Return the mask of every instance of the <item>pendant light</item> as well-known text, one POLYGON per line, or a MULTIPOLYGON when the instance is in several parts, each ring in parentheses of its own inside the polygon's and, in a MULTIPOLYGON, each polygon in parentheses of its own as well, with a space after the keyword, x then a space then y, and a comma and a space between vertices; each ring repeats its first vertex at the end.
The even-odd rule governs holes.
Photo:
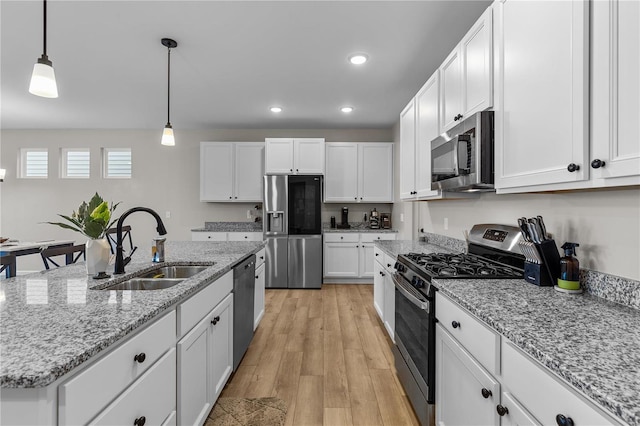
POLYGON ((58 98, 58 93, 54 71, 52 64, 46 53, 47 41, 47 34, 46 30, 47 26, 47 1, 43 0, 43 53, 34 66, 29 88, 29 92, 37 96, 49 98, 58 98))
POLYGON ((170 59, 171 49, 177 47, 177 42, 172 39, 167 38, 163 38, 161 41, 162 45, 168 48, 168 56, 167 99, 167 123, 164 128, 161 141, 161 145, 171 146, 175 146, 175 140, 171 123, 170 122, 170 59))

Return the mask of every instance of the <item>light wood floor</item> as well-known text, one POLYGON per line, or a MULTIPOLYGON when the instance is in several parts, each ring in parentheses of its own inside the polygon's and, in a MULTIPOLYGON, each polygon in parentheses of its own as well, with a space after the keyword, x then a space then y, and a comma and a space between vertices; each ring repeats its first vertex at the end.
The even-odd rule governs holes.
POLYGON ((367 425, 419 425, 395 372, 390 341, 373 307, 373 290, 371 285, 338 285, 324 284, 321 290, 266 290, 266 312, 250 346, 237 371, 222 393, 221 397, 280 397, 288 406, 286 425, 367 425))

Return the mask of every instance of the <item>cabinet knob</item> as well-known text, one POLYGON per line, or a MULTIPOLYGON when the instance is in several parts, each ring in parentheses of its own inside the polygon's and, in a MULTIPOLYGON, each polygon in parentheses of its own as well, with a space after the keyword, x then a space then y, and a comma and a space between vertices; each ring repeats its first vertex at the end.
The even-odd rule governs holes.
POLYGON ((290 169, 291 172, 293 172, 293 169, 290 169))
POLYGON ((382 272, 380 272, 380 275, 384 277, 386 275, 382 272))
POLYGON ((454 121, 458 121, 463 118, 463 115, 461 114, 459 114, 454 117, 454 121))
POLYGON ((296 169, 296 172, 299 172, 299 169, 296 169))
POLYGON ((391 266, 391 264, 388 263, 387 266, 389 269, 391 266))
POLYGON ((378 256, 379 254, 380 253, 375 253, 375 256, 378 256))
POLYGON ((496 407, 498 415, 501 416, 503 416, 509 413, 508 409, 500 404, 496 407))
POLYGON ((236 197, 238 196, 234 197, 236 199, 239 197, 236 197))
POLYGON ((340 239, 341 239, 345 238, 341 236, 340 239))
POLYGON ((264 260, 264 256, 260 256, 260 259, 263 260, 264 260))
POLYGON ((247 237, 249 236, 244 236, 245 239, 249 238, 247 237))
POLYGON ((135 419, 133 423, 134 425, 135 426, 144 426, 146 422, 146 420, 145 416, 141 416, 141 417, 135 419))
POLYGON ((481 392, 483 397, 484 398, 486 399, 492 396, 492 391, 489 390, 485 388, 482 388, 481 392))
POLYGON ((605 162, 605 161, 598 159, 594 159, 591 163, 591 167, 595 169, 597 169, 601 167, 604 167, 606 163, 605 162))
POLYGON ((142 363, 144 362, 146 358, 146 354, 143 352, 139 354, 136 354, 134 357, 134 361, 139 362, 137 363, 142 363))
POLYGON ((220 321, 220 317, 218 316, 214 317, 211 321, 211 324, 215 325, 220 321))
POLYGON ((358 197, 354 197, 354 200, 357 200, 358 197))
POLYGON ((580 170, 580 166, 575 164, 576 163, 571 163, 567 166, 567 170, 570 172, 574 172, 580 170))
POLYGON ((258 279, 260 277, 257 275, 256 274, 255 279, 258 279))
POLYGON ((211 236, 206 237, 209 239, 211 239, 211 236))
POLYGON ((459 328, 461 324, 457 321, 452 321, 452 323, 451 323, 453 328, 456 329, 454 328, 459 328))
POLYGON ((361 200, 364 198, 360 197, 360 201, 361 200))
POLYGON ((229 199, 232 199, 231 195, 230 197, 229 195, 229 199))
POLYGON ((567 417, 562 414, 558 414, 556 417, 556 422, 558 426, 574 426, 574 423, 571 417, 567 417))

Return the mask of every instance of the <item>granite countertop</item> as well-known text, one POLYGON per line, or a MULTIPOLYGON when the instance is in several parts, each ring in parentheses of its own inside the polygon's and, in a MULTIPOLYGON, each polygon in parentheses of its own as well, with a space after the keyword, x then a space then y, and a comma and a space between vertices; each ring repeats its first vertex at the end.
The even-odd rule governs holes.
POLYGON ((201 228, 196 228, 190 230, 193 232, 263 232, 262 222, 205 222, 205 226, 201 228))
MULTIPOLYGON (((640 310, 608 301, 590 294, 570 295, 557 292, 551 287, 538 287, 523 280, 505 279, 460 280, 452 279, 434 279, 433 284, 444 294, 462 306, 557 375, 592 399, 613 416, 631 425, 640 424, 640 321, 640 310)), ((391 256, 411 251, 433 252, 437 246, 411 241, 382 241, 374 243, 391 256)))
POLYGON ((205 264, 211 267, 171 288, 157 291, 100 291, 96 289, 127 280, 135 273, 156 268, 158 264, 152 263, 144 253, 138 252, 126 267, 126 274, 99 281, 87 277, 84 262, 59 268, 0 281, 0 345, 2 356, 0 367, 0 388, 37 388, 46 386, 148 322, 198 291, 231 269, 234 265, 247 256, 258 251, 264 246, 264 242, 179 242, 167 241, 166 246, 166 264, 205 264))
POLYGON ((368 222, 349 222, 350 227, 349 229, 331 228, 329 223, 322 223, 322 229, 323 233, 342 232, 351 232, 364 233, 368 232, 377 233, 396 233, 399 231, 392 229, 371 229, 368 222))

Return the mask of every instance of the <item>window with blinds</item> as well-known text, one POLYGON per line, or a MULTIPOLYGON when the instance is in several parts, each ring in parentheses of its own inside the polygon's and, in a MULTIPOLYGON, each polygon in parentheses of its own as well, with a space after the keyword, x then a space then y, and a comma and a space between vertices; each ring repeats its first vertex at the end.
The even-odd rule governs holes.
POLYGON ((20 178, 48 178, 48 150, 39 148, 22 148, 20 151, 20 178))
POLYGON ((61 178, 90 178, 90 152, 88 148, 84 149, 70 148, 61 150, 61 178))
POLYGON ((103 176, 106 178, 131 178, 132 170, 132 163, 131 148, 103 148, 103 176))

